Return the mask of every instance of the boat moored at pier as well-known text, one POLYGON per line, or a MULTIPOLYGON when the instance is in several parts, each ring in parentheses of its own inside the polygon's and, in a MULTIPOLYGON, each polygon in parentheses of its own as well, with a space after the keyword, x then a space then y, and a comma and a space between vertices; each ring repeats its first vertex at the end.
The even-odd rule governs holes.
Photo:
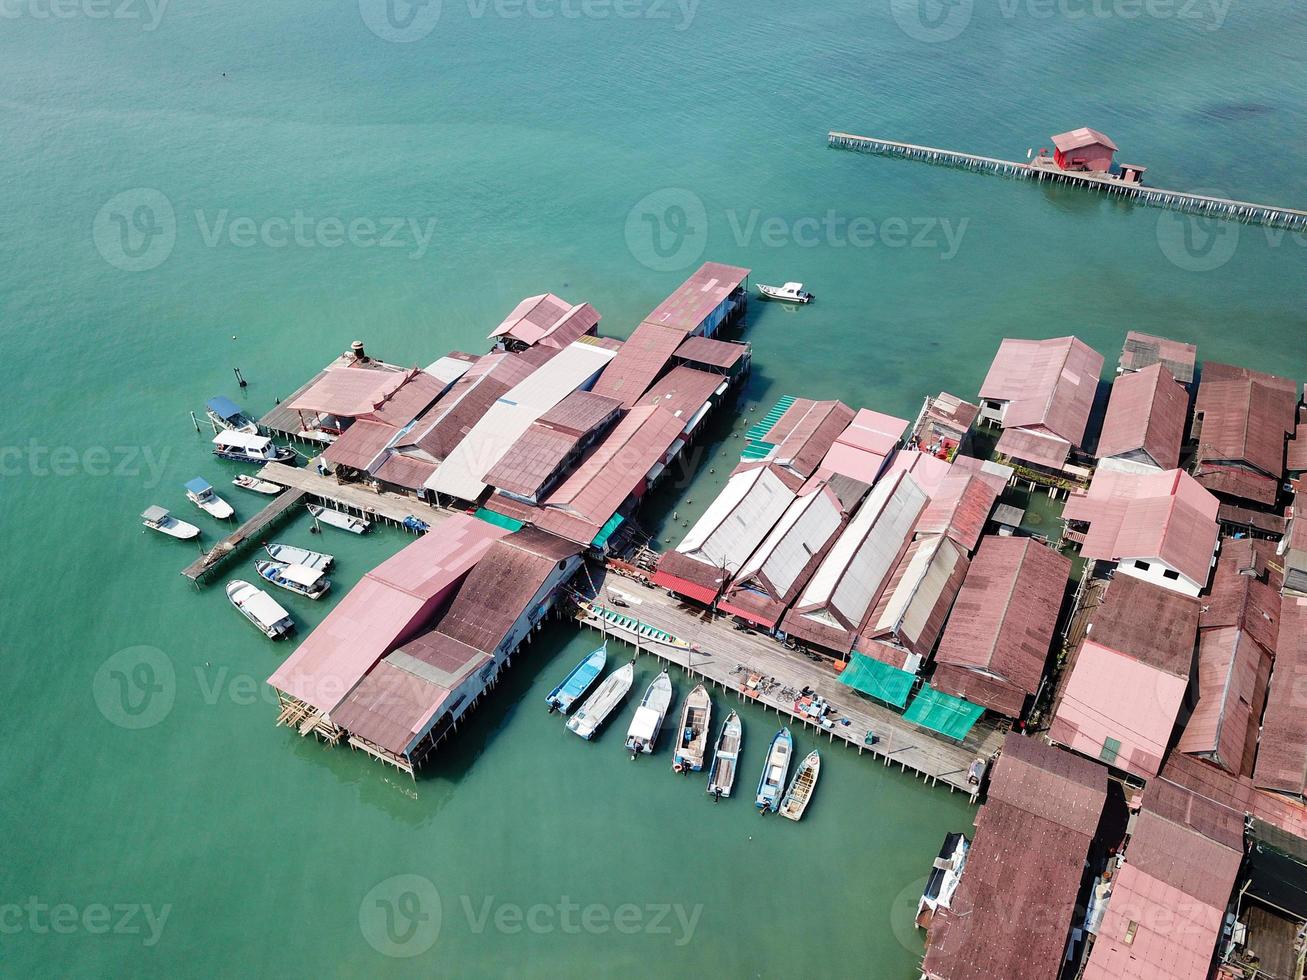
POLYGON ((266 495, 273 496, 282 492, 284 488, 278 484, 256 478, 247 474, 241 474, 231 481, 233 485, 239 488, 266 495))
POLYGON ((675 772, 700 771, 703 767, 707 746, 711 716, 711 699, 705 686, 701 684, 696 686, 687 698, 682 712, 673 766, 675 772))
POLYGON ((174 517, 164 508, 156 505, 148 508, 141 515, 143 526, 175 538, 185 540, 193 539, 199 536, 201 530, 196 526, 174 517))
POLYGON ((369 521, 329 508, 309 503, 308 509, 317 522, 323 523, 354 534, 364 534, 371 526, 369 521))
POLYGON ((560 684, 552 690, 546 699, 550 712, 557 710, 565 715, 569 713, 574 703, 587 692, 602 672, 607 662, 607 647, 606 643, 582 659, 569 673, 560 684))
POLYGON ((804 814, 813 794, 820 770, 820 757, 818 752, 814 750, 808 754, 800 764, 779 807, 779 811, 782 816, 794 821, 800 820, 804 814))
POLYGON ((626 750, 630 752, 633 760, 640 754, 651 754, 653 750, 666 713, 670 707, 673 696, 673 689, 668 672, 664 669, 649 686, 641 703, 637 708, 629 729, 625 743, 626 750))
POLYGON ((206 402, 206 416, 218 427, 225 430, 258 435, 258 424, 231 400, 224 396, 217 396, 206 402))
POLYGON ((266 636, 275 640, 286 636, 294 627, 294 622, 287 611, 269 595, 250 583, 240 580, 234 580, 226 586, 226 593, 230 602, 252 624, 266 636))
POLYGON ((634 660, 621 667, 605 678, 567 723, 567 728, 584 739, 592 740, 604 723, 629 692, 634 678, 634 660))
POLYGON ((289 462, 297 456, 294 449, 274 444, 270 437, 237 430, 226 430, 215 435, 212 440, 214 454, 222 458, 239 462, 265 463, 270 462, 289 462))
POLYGON ((254 563, 259 576, 271 584, 283 589, 313 600, 319 599, 330 590, 331 584, 322 571, 305 566, 272 560, 259 560, 254 563))
POLYGON ((212 486, 205 479, 197 477, 185 485, 187 498, 199 508, 218 520, 224 520, 231 517, 234 513, 234 509, 224 500, 216 494, 212 486))
POLYGON ((755 804, 760 812, 774 812, 778 809, 781 795, 784 790, 790 764, 793 746, 791 733, 788 728, 783 728, 773 737, 762 772, 757 791, 755 804))
POLYGON ((289 564, 295 564, 326 572, 334 564, 334 556, 326 553, 318 552, 282 543, 273 542, 265 545, 264 550, 273 560, 289 564))
POLYGON ((739 755, 742 744, 742 726, 737 712, 733 711, 726 717, 718 737, 708 779, 707 792, 716 799, 726 797, 730 797, 738 768, 739 755))

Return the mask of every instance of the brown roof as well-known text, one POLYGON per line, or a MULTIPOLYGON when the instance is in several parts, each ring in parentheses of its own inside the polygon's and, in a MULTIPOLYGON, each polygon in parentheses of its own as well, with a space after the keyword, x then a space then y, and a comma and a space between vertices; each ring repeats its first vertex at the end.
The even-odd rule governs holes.
POLYGON ((1296 429, 1296 408, 1299 396, 1297 383, 1280 377, 1233 366, 1209 362, 1204 367, 1195 408, 1195 416, 1202 416, 1199 437, 1199 461, 1205 463, 1243 463, 1278 481, 1284 474, 1286 438, 1296 429))
POLYGON ((1193 664, 1199 613, 1199 601, 1128 575, 1117 574, 1108 585, 1100 605, 1094 612, 1088 638, 1100 645, 1177 676, 1188 677, 1193 664))
POLYGON ((1194 478, 1205 488, 1212 492, 1271 506, 1276 502, 1279 486, 1278 479, 1253 471, 1221 463, 1207 463, 1199 465, 1194 478))
POLYGON ((929 399, 926 409, 926 417, 947 427, 965 431, 971 427, 979 413, 979 406, 975 405, 947 392, 942 392, 937 396, 929 399))
POLYGON ((1076 338, 1071 336, 1044 340, 1004 339, 980 389, 981 398, 1009 402, 1003 421, 1004 430, 1018 427, 1042 429, 1074 446, 1082 444, 1103 364, 1102 356, 1076 338))
POLYGON ((1264 540, 1227 538, 1223 541, 1209 595, 1203 599, 1200 628, 1235 627, 1245 630, 1272 655, 1277 649, 1281 608, 1280 587, 1283 581, 1275 559, 1275 544, 1264 540))
POLYGON ((1296 426, 1294 438, 1289 441, 1286 458, 1288 471, 1296 472, 1307 471, 1307 423, 1300 423, 1296 426))
POLYGON ((1157 363, 1163 364, 1178 381, 1188 385, 1194 378, 1197 357, 1195 345, 1154 336, 1131 330, 1127 335, 1119 363, 1120 368, 1125 371, 1140 370, 1157 363))
POLYGON ((855 418, 854 410, 838 401, 813 401, 806 399, 797 399, 763 438, 778 447, 772 457, 775 462, 805 478, 813 474, 831 447, 855 418))
POLYGON ((916 530, 919 535, 943 533, 970 553, 976 548, 990 514, 999 496, 999 491, 987 480, 978 474, 961 469, 951 471, 941 482, 931 495, 930 502, 919 521, 916 530))
POLYGON ((384 423, 360 419, 356 421, 322 453, 323 457, 333 463, 362 471, 368 467, 397 434, 398 430, 384 423))
POLYGON ((619 400, 589 391, 580 390, 572 392, 556 405, 539 417, 535 424, 562 432, 578 435, 587 434, 602 425, 622 408, 619 400))
POLYGON ((639 325, 623 345, 620 351, 604 369, 593 389, 597 393, 616 398, 627 408, 634 406, 670 363, 673 354, 685 338, 685 332, 675 327, 646 322, 639 325))
POLYGON ((750 270, 714 262, 706 262, 645 318, 647 322, 676 326, 683 335, 696 332, 717 307, 721 305, 748 277, 750 270))
POLYGON ((418 490, 424 487, 426 481, 435 471, 438 464, 397 452, 391 452, 386 455, 380 464, 373 467, 369 472, 378 480, 409 489, 418 490))
POLYGON ((405 753, 417 732, 431 717, 435 709, 448 691, 384 659, 353 689, 345 700, 332 711, 332 721, 341 727, 397 755, 405 753))
POLYGON ((722 376, 682 365, 674 368, 666 375, 654 383, 639 401, 639 405, 647 406, 658 405, 678 416, 685 425, 710 399, 716 390, 723 382, 722 376))
POLYGON ((1034 738, 1011 733, 1006 736, 992 777, 987 799, 1003 801, 1058 824, 1070 831, 1088 838, 1094 836, 1106 798, 1107 772, 1103 766, 1034 738))
POLYGON ((1199 638, 1199 698, 1177 745, 1179 751, 1207 758, 1235 774, 1251 772, 1258 724, 1264 706, 1271 665, 1271 655, 1245 631, 1233 626, 1201 630, 1199 638))
POLYGON ((1142 807, 1126 852, 1128 863, 1156 879, 1166 882, 1198 901, 1223 909, 1230 899, 1234 882, 1243 854, 1244 816, 1237 811, 1207 799, 1164 778, 1150 781, 1143 794, 1142 807))
POLYGON ((1282 603, 1282 623, 1261 731, 1254 776, 1255 786, 1300 797, 1307 795, 1307 713, 1302 706, 1302 694, 1307 688, 1307 599, 1285 596, 1282 603))
POLYGON ((1114 150, 1119 149, 1107 135, 1086 126, 1077 129, 1063 133, 1053 135, 1049 138, 1060 151, 1067 151, 1094 145, 1101 145, 1114 150))
POLYGON ((484 474, 484 481, 495 488, 528 497, 535 497, 554 477, 567 460, 578 450, 582 436, 532 424, 517 440, 493 468, 484 474))
POLYGON ((1098 446, 1098 456, 1106 458, 1142 451, 1161 469, 1178 467, 1188 408, 1188 394, 1166 367, 1159 363, 1138 371, 1120 376, 1114 382, 1098 446))
POLYGON ((746 344, 735 342, 729 342, 701 336, 690 336, 675 350, 675 357, 707 366, 729 369, 739 361, 749 350, 746 344))

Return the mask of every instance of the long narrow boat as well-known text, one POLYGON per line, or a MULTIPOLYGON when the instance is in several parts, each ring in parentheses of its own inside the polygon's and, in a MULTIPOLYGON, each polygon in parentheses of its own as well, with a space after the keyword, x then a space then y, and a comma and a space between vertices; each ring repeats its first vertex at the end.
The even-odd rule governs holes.
POLYGON ((694 645, 666 631, 642 622, 636 618, 614 609, 610 609, 589 600, 581 600, 577 603, 585 618, 592 620, 606 630, 610 630, 634 642, 646 644, 660 644, 682 650, 692 650, 697 649, 694 645))
POLYGON ((278 639, 288 634, 294 628, 294 623, 289 614, 269 595, 248 582, 233 579, 226 587, 226 593, 229 600, 253 625, 271 639, 278 639))
POLYGON ((599 648, 590 653, 575 666, 558 686, 553 689, 546 699, 550 713, 557 710, 566 715, 577 700, 587 692, 606 666, 607 652, 606 643, 599 648))
POLYGON ((619 705, 631 688, 634 676, 634 661, 630 661, 606 677, 581 706, 577 713, 567 721, 568 729, 588 740, 595 736, 608 717, 619 705))
POLYGON ((247 474, 240 474, 231 481, 233 485, 239 488, 270 496, 274 496, 282 492, 284 488, 280 485, 269 481, 262 480, 247 474))
POLYGON ((309 550, 286 544, 273 542, 264 546, 264 550, 272 559, 290 564, 302 565, 324 572, 330 569, 335 560, 333 555, 309 550))
POLYGON ((795 821, 801 820, 811 799, 820 771, 820 754, 814 750, 808 754, 800 764, 779 807, 779 811, 782 816, 795 821))
POLYGON ((682 712, 677 744, 673 762, 674 772, 702 771, 707 749, 711 716, 711 700, 706 688, 701 684, 694 688, 688 697, 682 712))
POLYGON ((317 521, 356 534, 363 534, 371 527, 370 522, 334 509, 313 504, 309 504, 308 509, 317 521))
POLYGON ((774 736, 769 749, 758 787, 755 804, 761 812, 775 812, 778 808, 781 794, 784 788, 792 754, 792 737, 787 727, 783 728, 774 736))
POLYGON ((271 584, 283 589, 313 600, 319 599, 330 590, 331 582, 322 571, 305 566, 272 560, 256 560, 254 564, 259 576, 271 584))
POLYGON ((625 745, 633 760, 641 753, 652 754, 664 718, 673 698, 673 688, 668 672, 664 669, 649 686, 641 703, 637 708, 626 738, 625 745))
POLYGON ((737 772, 739 755, 742 743, 742 726, 737 713, 733 710, 725 719, 717 740, 713 760, 709 773, 707 792, 716 799, 730 797, 737 772))

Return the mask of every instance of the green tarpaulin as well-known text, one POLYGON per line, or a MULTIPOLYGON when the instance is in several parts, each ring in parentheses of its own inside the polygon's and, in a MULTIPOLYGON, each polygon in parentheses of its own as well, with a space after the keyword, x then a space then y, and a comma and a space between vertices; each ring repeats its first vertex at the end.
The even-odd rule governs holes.
POLYGON ((490 524, 507 529, 514 532, 520 530, 524 526, 523 522, 489 510, 483 507, 477 510, 474 516, 490 524))
POLYGON ((870 696, 902 709, 906 702, 916 679, 916 675, 860 654, 853 654, 849 663, 839 676, 840 682, 870 696))
POLYGON ((903 715, 907 720, 960 741, 964 739, 985 709, 969 701, 939 691, 926 684, 903 715))
POLYGON ((608 520, 600 531, 593 540, 592 544, 596 547, 602 548, 606 543, 614 531, 622 524, 625 519, 624 515, 616 514, 608 520))

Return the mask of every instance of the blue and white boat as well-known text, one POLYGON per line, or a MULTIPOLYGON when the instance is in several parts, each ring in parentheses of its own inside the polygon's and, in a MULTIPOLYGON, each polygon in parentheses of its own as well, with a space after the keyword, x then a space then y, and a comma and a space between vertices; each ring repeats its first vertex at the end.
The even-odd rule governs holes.
POLYGON ((258 560, 253 564, 261 578, 273 585, 313 600, 319 599, 329 591, 331 583, 321 570, 301 565, 272 560, 258 560))
POLYGON ((793 749, 792 737, 788 728, 783 728, 774 736, 766 758, 756 797, 756 805, 760 812, 776 812, 785 786, 793 749))
POLYGON ((216 519, 224 520, 231 517, 234 511, 230 504, 217 495, 211 485, 205 479, 197 477, 185 484, 187 498, 198 507, 216 519))
POLYGON ((271 462, 289 462, 297 456, 294 449, 275 445, 269 437, 237 430, 224 430, 213 437, 214 454, 222 458, 238 462, 266 463, 271 462))
POLYGON ((256 422, 246 414, 230 399, 224 396, 217 396, 206 402, 206 414, 214 423, 222 429, 254 434, 258 434, 258 427, 256 422))
POLYGON ((584 739, 592 740, 609 716, 619 705, 631 688, 634 676, 634 661, 630 661, 610 674, 598 685, 567 723, 567 728, 584 739))
POLYGON ((569 713, 575 702, 587 692, 606 666, 607 654, 606 643, 581 660, 558 686, 546 698, 550 713, 557 710, 565 714, 569 713))

